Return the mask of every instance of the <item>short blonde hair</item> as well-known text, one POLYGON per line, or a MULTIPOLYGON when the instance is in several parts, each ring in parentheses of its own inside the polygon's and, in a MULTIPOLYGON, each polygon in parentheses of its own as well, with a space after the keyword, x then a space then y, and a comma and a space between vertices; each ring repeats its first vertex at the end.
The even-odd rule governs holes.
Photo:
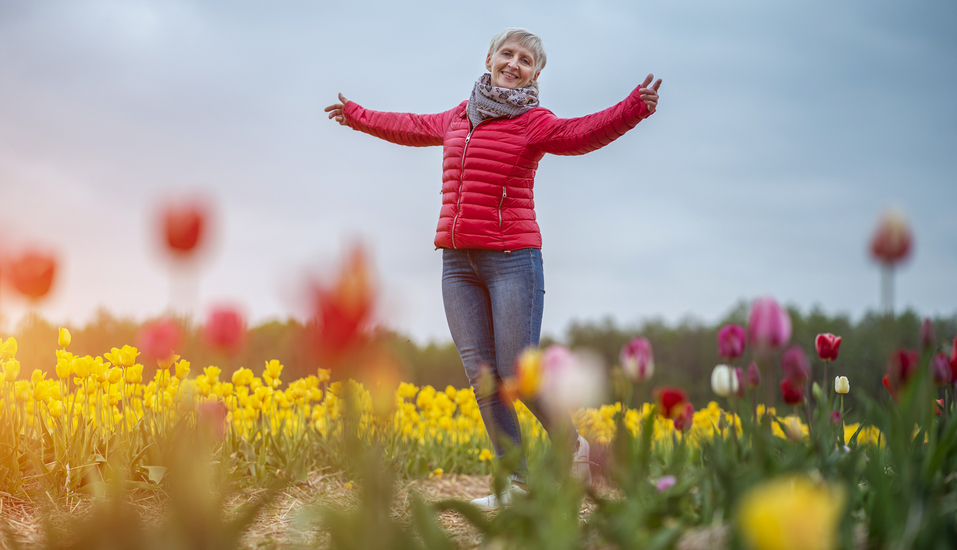
POLYGON ((514 40, 532 52, 534 56, 534 71, 537 73, 545 67, 546 61, 546 55, 541 38, 529 31, 523 28, 507 28, 493 37, 490 43, 489 50, 489 55, 494 55, 506 42, 514 40))

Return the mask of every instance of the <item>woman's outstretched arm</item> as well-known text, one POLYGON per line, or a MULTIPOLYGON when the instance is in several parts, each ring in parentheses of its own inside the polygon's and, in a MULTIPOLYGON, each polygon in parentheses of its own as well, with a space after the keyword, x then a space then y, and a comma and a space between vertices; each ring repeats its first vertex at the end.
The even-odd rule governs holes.
POLYGON ((661 78, 652 85, 653 75, 648 75, 644 82, 624 100, 609 108, 593 114, 571 119, 562 119, 547 111, 536 117, 529 127, 529 143, 546 153, 564 155, 580 155, 599 149, 625 134, 641 121, 655 111, 658 100, 658 92, 661 82, 661 78))
POLYGON ((325 111, 329 113, 329 118, 341 124, 396 144, 411 146, 425 146, 442 145, 444 136, 456 108, 442 113, 423 115, 407 113, 382 112, 369 110, 349 101, 340 93, 339 98, 340 102, 326 107, 325 111))

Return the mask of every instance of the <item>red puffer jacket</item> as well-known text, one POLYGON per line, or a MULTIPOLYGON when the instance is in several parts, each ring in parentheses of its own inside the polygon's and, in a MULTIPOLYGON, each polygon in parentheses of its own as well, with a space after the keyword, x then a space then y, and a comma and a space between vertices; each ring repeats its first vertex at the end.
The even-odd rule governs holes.
POLYGON ((466 113, 467 101, 443 113, 424 115, 371 111, 350 101, 345 105, 344 114, 350 127, 391 142, 409 146, 444 146, 442 186, 443 199, 434 243, 437 248, 472 248, 506 250, 541 247, 542 241, 535 215, 533 191, 535 172, 544 154, 579 155, 599 149, 621 136, 650 114, 636 88, 625 100, 605 110, 579 118, 560 119, 547 109, 539 107, 512 119, 493 119, 485 121, 472 128, 466 113))

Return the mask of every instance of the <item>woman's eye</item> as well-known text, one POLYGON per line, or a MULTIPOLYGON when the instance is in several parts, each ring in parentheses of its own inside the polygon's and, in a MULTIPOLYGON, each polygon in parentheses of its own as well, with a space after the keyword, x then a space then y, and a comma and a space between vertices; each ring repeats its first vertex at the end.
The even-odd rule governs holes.
POLYGON ((530 64, 530 60, 526 59, 528 58, 524 58, 521 60, 524 64, 528 65, 530 64))

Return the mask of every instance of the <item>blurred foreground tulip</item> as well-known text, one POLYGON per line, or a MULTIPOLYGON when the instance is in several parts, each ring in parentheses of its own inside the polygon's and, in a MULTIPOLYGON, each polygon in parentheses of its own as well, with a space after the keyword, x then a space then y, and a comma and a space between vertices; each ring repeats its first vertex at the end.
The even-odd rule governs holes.
POLYGON ((781 348, 790 341, 792 329, 791 319, 788 313, 772 297, 764 297, 755 300, 750 311, 748 326, 748 340, 750 345, 754 346, 762 353, 781 348))
POLYGON ((359 346, 365 339, 365 332, 371 322, 375 295, 368 259, 362 248, 356 246, 349 253, 335 280, 331 286, 317 286, 315 290, 315 315, 317 323, 316 345, 319 353, 325 359, 335 361, 359 346))
POLYGON ((234 355, 242 346, 246 331, 246 322, 241 312, 236 308, 228 306, 218 306, 210 310, 205 327, 204 334, 207 343, 215 349, 228 355, 234 355))
POLYGON ((898 349, 892 353, 888 363, 887 372, 882 381, 895 400, 898 399, 899 392, 906 387, 909 381, 917 371, 919 367, 919 357, 918 352, 904 349, 898 349))
POLYGON ((19 293, 32 300, 38 300, 48 294, 52 286, 56 270, 56 260, 52 255, 35 252, 28 252, 10 262, 7 272, 14 287, 19 293))
POLYGON ((782 398, 785 403, 789 405, 797 405, 803 403, 805 396, 805 387, 804 382, 799 382, 790 378, 786 378, 780 385, 782 398))
POLYGON ((167 206, 162 216, 163 232, 168 250, 176 256, 184 258, 193 255, 197 248, 201 245, 208 219, 208 209, 203 203, 197 200, 188 200, 167 206))
POLYGON ((146 323, 140 331, 137 346, 142 352, 145 358, 152 360, 165 360, 173 356, 179 344, 180 338, 180 327, 173 321, 165 318, 146 323))
POLYGON ((745 346, 745 329, 739 325, 729 324, 723 327, 719 330, 717 335, 719 355, 730 362, 739 357, 743 354, 745 346))
POLYGON ((787 349, 782 356, 782 368, 786 378, 794 380, 794 382, 802 384, 809 379, 810 371, 810 365, 806 355, 802 347, 795 344, 787 349))
POLYGON ((654 373, 654 361, 652 347, 649 340, 644 337, 635 337, 623 346, 620 353, 621 366, 626 375, 634 382, 642 382, 646 381, 652 377, 654 373))
POLYGON ((542 381, 541 398, 545 406, 560 413, 581 408, 598 406, 603 402, 607 392, 606 370, 597 354, 583 351, 571 351, 561 345, 555 344, 548 347, 542 354, 542 381))
POLYGON ((957 337, 955 337, 952 345, 952 349, 951 354, 949 359, 951 370, 952 380, 957 381, 957 337))
POLYGON ((846 493, 839 487, 817 484, 805 477, 783 477, 764 482, 753 489, 741 500, 738 511, 738 522, 741 535, 748 547, 754 550, 832 550, 838 547, 838 527, 844 512, 846 493))
POLYGON ((952 380, 952 375, 948 357, 942 353, 936 353, 931 360, 931 371, 934 384, 938 386, 947 386, 951 384, 952 380))
POLYGON ((871 252, 874 258, 882 263, 890 265, 896 264, 906 259, 911 251, 912 243, 912 236, 908 221, 900 211, 890 210, 882 214, 871 240, 871 252))
POLYGON ((685 402, 673 419, 674 428, 679 431, 684 432, 689 432, 693 424, 694 410, 693 405, 689 402, 685 402))

